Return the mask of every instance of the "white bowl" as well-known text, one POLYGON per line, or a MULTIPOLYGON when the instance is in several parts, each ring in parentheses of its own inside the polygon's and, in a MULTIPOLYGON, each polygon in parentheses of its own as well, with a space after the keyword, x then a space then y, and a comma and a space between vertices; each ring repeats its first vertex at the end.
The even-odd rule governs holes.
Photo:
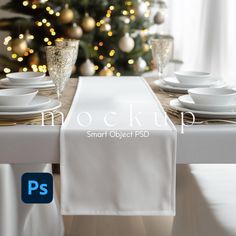
POLYGON ((195 103, 199 104, 212 105, 224 105, 235 104, 236 100, 236 91, 232 89, 222 88, 195 88, 193 89, 189 89, 188 92, 191 97, 195 103))
POLYGON ((205 72, 187 71, 179 71, 174 73, 180 83, 189 84, 209 84, 207 83, 212 82, 212 79, 210 73, 205 72))
POLYGON ((14 73, 10 73, 5 76, 13 83, 27 83, 38 82, 42 80, 45 76, 45 73, 39 72, 18 72, 14 73))
POLYGON ((38 90, 26 88, 16 88, 14 89, 4 89, 0 90, 0 105, 3 106, 22 106, 27 105, 31 102, 38 92, 38 90))

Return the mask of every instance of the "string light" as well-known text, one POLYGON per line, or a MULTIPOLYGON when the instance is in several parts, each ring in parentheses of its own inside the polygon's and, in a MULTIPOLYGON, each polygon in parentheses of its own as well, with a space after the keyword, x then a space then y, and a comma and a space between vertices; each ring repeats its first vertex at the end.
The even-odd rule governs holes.
POLYGON ((29 4, 29 2, 28 1, 24 1, 22 2, 23 6, 28 6, 29 4))
POLYGON ((99 57, 99 60, 103 60, 104 58, 103 54, 102 56, 101 54, 99 57))
POLYGON ((120 77, 121 75, 120 71, 119 73, 118 71, 116 74, 117 77, 120 77))
POLYGON ((109 52, 109 56, 112 57, 115 55, 115 50, 113 49, 109 52))
POLYGON ((132 65, 133 63, 134 65, 134 60, 133 59, 129 59, 128 62, 128 64, 132 65))
POLYGON ((6 73, 10 73, 11 71, 11 69, 6 67, 5 69, 4 67, 4 72, 6 73))

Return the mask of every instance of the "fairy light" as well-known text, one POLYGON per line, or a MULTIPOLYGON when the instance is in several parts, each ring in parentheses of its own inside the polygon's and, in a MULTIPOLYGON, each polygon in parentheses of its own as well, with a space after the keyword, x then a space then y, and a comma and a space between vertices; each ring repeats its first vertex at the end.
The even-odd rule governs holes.
POLYGON ((50 21, 49 23, 48 21, 46 24, 47 27, 50 27, 51 25, 50 21))
POLYGON ((110 31, 106 34, 110 37, 113 35, 112 31, 110 31))
POLYGON ((44 23, 44 25, 47 21, 48 20, 44 18, 43 20, 42 18, 42 23, 44 23))
POLYGON ((4 73, 10 73, 11 71, 11 69, 6 67, 5 69, 4 67, 4 73))
POLYGON ((111 68, 111 63, 107 63, 106 67, 107 66, 109 68, 111 68))
POLYGON ((17 57, 17 61, 22 62, 23 61, 23 57, 19 57, 18 59, 17 57))
POLYGON ((48 46, 51 46, 52 44, 51 40, 50 42, 49 40, 47 43, 48 46))
POLYGON ((99 42, 99 46, 102 47, 104 43, 103 42, 99 42))
POLYGON ((100 21, 99 23, 98 21, 96 24, 97 27, 100 27, 101 25, 100 21))
POLYGON ((117 77, 120 77, 121 75, 120 71, 119 73, 118 71, 116 74, 117 77))
POLYGON ((96 71, 100 68, 98 67, 100 66, 96 65, 94 67, 96 71))
POLYGON ((19 36, 19 39, 23 39, 24 37, 23 33, 22 35, 21 33, 19 36))
POLYGON ((130 14, 135 14, 135 10, 134 9, 130 9, 130 14))
POLYGON ((98 49, 98 46, 94 46, 94 50, 97 51, 98 51, 99 47, 98 49))
POLYGON ((99 57, 99 60, 103 60, 104 58, 103 54, 102 56, 101 54, 99 57))
POLYGON ((53 15, 54 14, 54 10, 51 9, 49 12, 50 15, 53 15))
POLYGON ((109 56, 112 57, 115 55, 115 50, 113 49, 109 52, 109 56))
POLYGON ((27 72, 28 70, 27 66, 26 68, 25 66, 22 70, 24 71, 22 72, 27 72))
POLYGON ((50 39, 46 37, 45 39, 44 37, 44 42, 48 42, 49 40, 50 39))
POLYGON ((8 46, 7 49, 7 51, 12 51, 12 47, 8 46))
POLYGON ((29 54, 28 52, 24 52, 24 54, 23 55, 27 57, 29 54))
POLYGON ((128 62, 128 64, 132 65, 133 63, 134 65, 134 60, 133 59, 129 59, 128 62))
POLYGON ((112 12, 115 8, 112 4, 109 8, 112 12))
POLYGON ((36 9, 37 7, 36 3, 35 5, 34 3, 31 7, 33 8, 31 9, 36 9))
POLYGON ((35 50, 31 49, 30 48, 29 53, 33 54, 35 52, 33 51, 35 50))
POLYGON ((10 56, 14 59, 18 58, 17 57, 17 54, 14 53, 10 56))
POLYGON ((123 10, 122 13, 125 17, 126 16, 128 15, 128 11, 127 10, 123 10))
POLYGON ((58 18, 60 16, 60 12, 56 12, 55 14, 58 18))
POLYGON ((29 2, 27 1, 23 1, 22 4, 24 6, 28 6, 29 4, 29 2))

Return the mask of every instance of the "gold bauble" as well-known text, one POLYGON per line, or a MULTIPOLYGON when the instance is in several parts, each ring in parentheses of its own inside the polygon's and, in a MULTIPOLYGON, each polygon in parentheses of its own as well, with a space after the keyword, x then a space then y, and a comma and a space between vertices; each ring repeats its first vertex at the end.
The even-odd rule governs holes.
POLYGON ((60 12, 60 20, 62 24, 66 24, 71 23, 74 19, 74 14, 73 10, 71 10, 68 6, 67 4, 64 9, 60 12))
POLYGON ((83 17, 82 23, 81 25, 84 31, 88 32, 92 31, 95 27, 95 22, 94 18, 90 16, 86 13, 84 19, 83 17))
POLYGON ((73 24, 73 26, 69 27, 66 32, 66 33, 68 37, 68 38, 75 39, 80 39, 82 37, 83 33, 82 29, 81 28, 81 27, 76 24, 73 24))
POLYGON ((106 67, 104 67, 99 73, 100 76, 113 76, 113 71, 110 69, 106 67))
POLYGON ((19 56, 23 56, 23 55, 26 51, 28 47, 27 43, 25 39, 21 39, 17 38, 15 40, 14 38, 11 42, 12 52, 17 54, 19 56))
POLYGON ((28 60, 30 65, 32 66, 33 65, 38 65, 40 61, 40 59, 37 53, 35 53, 29 56, 29 60, 28 60))

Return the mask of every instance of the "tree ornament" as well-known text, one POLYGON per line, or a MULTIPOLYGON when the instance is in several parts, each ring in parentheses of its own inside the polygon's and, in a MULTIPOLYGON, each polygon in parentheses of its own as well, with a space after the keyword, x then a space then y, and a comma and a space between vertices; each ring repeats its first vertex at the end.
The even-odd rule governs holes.
POLYGON ((107 67, 105 66, 99 73, 100 76, 113 76, 113 71, 107 67))
POLYGON ((19 56, 23 56, 23 55, 26 51, 28 47, 26 40, 24 39, 15 38, 15 40, 14 38, 11 42, 12 52, 17 54, 19 56))
POLYGON ((136 16, 141 17, 143 17, 146 12, 147 12, 148 8, 147 3, 146 5, 145 1, 139 0, 137 2, 137 4, 135 4, 135 12, 136 16))
POLYGON ((133 65, 133 68, 136 73, 144 72, 146 69, 147 64, 145 60, 141 57, 139 57, 135 62, 133 65))
POLYGON ((30 55, 28 61, 30 66, 31 64, 31 66, 34 65, 38 65, 40 61, 40 59, 37 53, 33 53, 35 54, 30 55))
POLYGON ((128 53, 132 51, 134 49, 135 43, 132 37, 130 37, 129 33, 126 33, 119 41, 119 47, 121 51, 128 53))
POLYGON ((86 12, 85 16, 82 21, 82 25, 81 23, 83 29, 85 32, 89 32, 93 30, 95 27, 95 21, 93 17, 89 16, 88 12, 87 14, 86 12))
POLYGON ((92 60, 86 59, 86 60, 82 65, 81 63, 80 70, 81 75, 86 76, 91 76, 95 74, 95 65, 90 61, 92 60))
POLYGON ((163 24, 165 20, 165 16, 162 12, 158 11, 155 15, 154 18, 154 23, 159 24, 157 25, 163 24))
POLYGON ((68 4, 66 4, 64 9, 60 12, 60 20, 62 24, 66 24, 71 23, 74 19, 74 13, 72 9, 70 9, 68 4))
POLYGON ((110 31, 111 29, 111 25, 108 23, 104 23, 106 24, 102 24, 100 28, 100 31, 105 32, 106 31, 110 31))
POLYGON ((73 25, 67 29, 66 34, 69 38, 74 39, 80 39, 82 37, 83 33, 82 28, 75 23, 73 23, 73 25))

